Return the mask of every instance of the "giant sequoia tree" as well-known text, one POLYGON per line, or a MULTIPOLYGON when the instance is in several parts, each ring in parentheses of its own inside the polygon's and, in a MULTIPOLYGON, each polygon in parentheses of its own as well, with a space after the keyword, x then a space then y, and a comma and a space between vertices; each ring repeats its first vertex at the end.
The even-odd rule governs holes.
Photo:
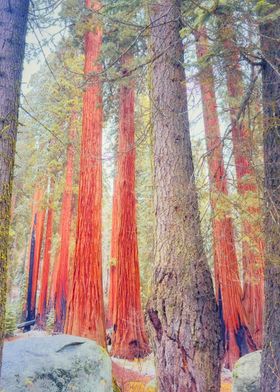
POLYGON ((263 293, 264 289, 263 285, 264 279, 263 275, 264 261, 264 256, 263 251, 264 245, 262 236, 261 213, 259 197, 256 176, 252 162, 252 140, 249 125, 244 116, 245 107, 243 102, 245 93, 244 85, 240 63, 240 51, 237 42, 237 38, 234 29, 234 24, 233 15, 222 9, 222 18, 219 18, 220 37, 223 44, 226 76, 227 84, 227 90, 231 127, 232 140, 237 182, 237 187, 241 202, 242 236, 242 259, 244 275, 244 304, 248 317, 249 326, 256 345, 260 348, 262 345, 263 323, 263 293))
POLYGON ((45 243, 43 261, 41 272, 40 297, 39 295, 37 318, 37 323, 41 328, 45 328, 47 307, 48 289, 49 278, 50 266, 51 253, 53 230, 53 217, 54 213, 52 204, 53 202, 53 180, 51 180, 50 187, 50 191, 49 204, 47 214, 46 232, 45 239, 45 243))
MULTIPOLYGON (((86 84, 83 100, 83 110, 79 190, 77 230, 72 282, 67 313, 66 333, 83 336, 94 339, 100 344, 105 346, 105 321, 102 282, 101 225, 102 191, 102 169, 101 165, 102 147, 102 122, 103 118, 102 101, 102 86, 97 74, 101 72, 101 65, 99 59, 102 42, 102 29, 99 22, 96 18, 90 30, 85 33, 85 62, 84 69, 86 84)), ((97 11, 102 7, 99 1, 86 0, 86 8, 97 11)))
MULTIPOLYGON (((135 145, 135 121, 134 117, 135 97, 135 88, 133 80, 128 80, 126 85, 122 85, 120 89, 120 125, 119 138, 117 183, 115 189, 116 193, 115 207, 118 214, 117 221, 114 228, 117 232, 116 257, 116 287, 113 315, 113 326, 114 330, 112 346, 112 354, 116 356, 128 359, 143 357, 149 353, 148 341, 145 330, 143 313, 141 305, 140 290, 140 279, 137 238, 136 211, 135 182, 135 160, 136 156, 135 145)), ((128 54, 122 57, 123 73, 125 78, 131 60, 131 56, 128 54)))
POLYGON ((69 144, 67 148, 66 169, 65 185, 62 200, 60 223, 60 246, 57 261, 58 265, 57 270, 57 277, 55 281, 56 288, 54 301, 55 309, 55 331, 63 332, 66 315, 66 309, 68 289, 68 284, 69 276, 68 272, 69 268, 69 256, 70 236, 72 217, 73 172, 74 156, 74 142, 77 113, 73 112, 71 116, 69 127, 69 144))
POLYGON ((5 315, 6 293, 7 263, 7 257, 9 234, 11 200, 12 186, 12 180, 14 168, 15 146, 17 134, 17 125, 20 89, 25 43, 25 38, 27 26, 27 19, 29 4, 29 0, 1 0, 0 3, 0 112, 0 213, 0 318, 0 355, 2 358, 2 344, 5 315))
MULTIPOLYGON (((26 321, 31 321, 35 319, 36 313, 36 304, 37 296, 38 280, 40 265, 41 253, 43 237, 45 216, 45 209, 43 209, 41 203, 42 203, 43 193, 42 189, 38 187, 34 194, 33 216, 31 236, 30 243, 29 266, 28 277, 27 300, 26 311, 26 321)), ((30 328, 28 325, 28 329, 30 328)))
MULTIPOLYGON (((228 190, 227 177, 224 165, 222 143, 220 132, 215 90, 213 69, 210 63, 201 68, 199 76, 201 91, 206 142, 208 158, 209 175, 211 198, 212 216, 213 246, 216 294, 223 325, 223 338, 226 350, 225 365, 231 368, 239 357, 247 353, 255 347, 248 329, 248 324, 242 300, 242 289, 239 277, 239 269, 235 246, 233 222, 231 216, 231 212, 227 205, 228 190)), ((196 35, 197 40, 196 45, 198 61, 203 64, 206 57, 209 53, 209 48, 206 30, 202 28, 196 35)))
POLYGON ((265 260, 265 315, 264 346, 262 355, 261 378, 261 392, 280 392, 280 341, 279 337, 280 319, 280 243, 279 239, 280 235, 280 41, 280 30, 279 1, 269 1, 273 7, 270 15, 265 18, 260 28, 263 65, 262 69, 263 83, 264 132, 264 153, 265 175, 265 210, 266 214, 265 235, 266 239, 265 260))
POLYGON ((163 392, 176 392, 220 391, 220 365, 221 358, 220 329, 217 309, 211 276, 204 253, 200 225, 197 196, 194 179, 194 173, 187 111, 186 80, 183 64, 183 48, 180 34, 181 0, 160 0, 151 5, 151 44, 153 59, 152 74, 154 149, 156 233, 155 244, 155 266, 153 288, 153 294, 149 302, 148 312, 153 331, 159 390, 163 392))

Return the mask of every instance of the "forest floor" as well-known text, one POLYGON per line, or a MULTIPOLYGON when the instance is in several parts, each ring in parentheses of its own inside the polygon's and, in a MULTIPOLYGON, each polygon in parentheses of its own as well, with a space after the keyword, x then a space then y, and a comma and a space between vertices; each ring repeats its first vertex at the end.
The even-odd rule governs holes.
MULTIPOLYGON (((138 359, 131 361, 112 357, 112 362, 113 376, 122 392, 155 392, 155 386, 148 386, 152 384, 155 379, 155 368, 153 354, 144 359, 138 359)), ((228 370, 224 369, 222 373, 222 377, 221 392, 232 392, 232 383, 231 374, 228 370)), ((7 338, 6 341, 13 341, 19 339, 24 339, 30 337, 49 335, 44 331, 33 330, 26 333, 19 333, 14 336, 7 338)))

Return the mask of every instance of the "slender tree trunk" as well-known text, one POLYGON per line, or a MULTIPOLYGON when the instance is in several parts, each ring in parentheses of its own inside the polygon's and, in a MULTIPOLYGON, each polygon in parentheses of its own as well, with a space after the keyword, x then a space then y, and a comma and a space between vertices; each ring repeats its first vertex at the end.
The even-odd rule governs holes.
POLYGON ((54 257, 53 266, 52 265, 51 281, 49 289, 48 298, 48 314, 54 307, 56 295, 57 283, 58 276, 59 262, 59 252, 57 251, 54 257))
POLYGON ((66 315, 66 309, 68 289, 68 282, 69 276, 68 272, 69 262, 69 255, 70 237, 72 217, 73 172, 74 156, 74 144, 76 121, 77 116, 76 112, 73 112, 71 118, 69 128, 69 144, 67 150, 66 179, 62 202, 60 222, 60 248, 58 262, 59 263, 58 270, 58 279, 56 279, 55 308, 55 326, 54 328, 56 332, 63 332, 66 315))
POLYGON ((252 147, 252 142, 249 127, 240 114, 242 100, 244 97, 244 90, 242 74, 239 62, 239 51, 236 43, 236 39, 231 20, 229 15, 222 19, 220 32, 224 48, 224 54, 226 71, 228 95, 234 156, 237 179, 237 184, 238 192, 241 197, 242 219, 242 257, 244 276, 244 305, 247 313, 251 333, 258 348, 262 347, 263 323, 263 314, 264 280, 263 274, 264 264, 264 244, 262 234, 261 212, 259 196, 255 172, 252 163, 251 155, 252 147))
POLYGON ((220 325, 211 276, 204 252, 200 224, 197 195, 195 185, 187 109, 186 80, 183 64, 183 47, 180 35, 181 0, 162 0, 154 3, 151 9, 151 47, 154 60, 152 67, 152 88, 154 147, 156 235, 155 240, 155 264, 153 294, 149 302, 148 312, 153 330, 159 392, 218 392, 220 388, 220 374, 222 351, 220 325))
MULTIPOLYGON (((74 262, 72 291, 69 298, 66 332, 70 334, 83 336, 94 339, 105 348, 105 321, 102 280, 102 261, 101 234, 102 224, 101 220, 102 198, 102 123, 103 119, 102 100, 102 86, 98 76, 94 76, 95 72, 100 72, 102 67, 98 61, 102 44, 102 30, 97 20, 92 30, 85 33, 85 63, 84 72, 86 77, 91 74, 87 84, 83 99, 83 116, 81 150, 77 232, 74 262)), ((94 1, 86 0, 87 8, 100 9, 101 5, 98 0, 94 1)))
MULTIPOLYGON (((226 172, 224 166, 222 144, 220 133, 219 122, 215 92, 214 77, 211 64, 201 69, 199 77, 203 108, 204 123, 208 157, 209 176, 211 197, 213 236, 215 277, 216 279, 216 294, 220 310, 220 314, 223 318, 222 322, 223 326, 223 338, 225 345, 225 366, 231 369, 239 357, 256 348, 248 330, 248 325, 242 300, 242 290, 239 275, 238 262, 236 254, 233 225, 230 209, 225 207, 227 205, 228 189, 226 172)), ((206 31, 203 28, 196 36, 197 40, 196 47, 198 61, 205 59, 205 56, 209 54, 209 48, 206 31)))
POLYGON ((118 245, 119 213, 119 192, 118 179, 118 175, 116 172, 114 183, 113 205, 112 208, 112 223, 111 246, 111 254, 110 271, 109 294, 109 299, 107 321, 108 327, 112 327, 115 316, 116 308, 117 302, 116 304, 117 281, 116 269, 118 254, 118 245))
POLYGON ((54 213, 52 204, 53 194, 53 182, 51 179, 50 188, 50 195, 47 216, 45 243, 43 262, 43 265, 41 273, 41 286, 39 300, 38 302, 37 321, 38 326, 44 329, 46 324, 47 306, 48 287, 49 279, 50 263, 52 242, 53 230, 53 213, 54 213))
POLYGON ((264 152, 265 174, 265 229, 266 245, 265 254, 265 311, 264 346, 262 355, 261 376, 261 392, 280 392, 280 341, 279 337, 280 329, 280 240, 280 128, 280 26, 280 18, 274 16, 279 10, 279 1, 270 1, 269 3, 275 6, 275 13, 271 14, 275 19, 268 19, 260 26, 261 40, 261 46, 263 58, 263 66, 262 70, 263 82, 264 133, 264 152))
MULTIPOLYGON (((30 321, 35 319, 36 313, 36 303, 38 282, 38 278, 40 263, 41 251, 43 235, 44 227, 45 214, 45 210, 41 208, 40 204, 42 200, 43 194, 42 190, 38 188, 35 201, 34 199, 35 206, 34 219, 31 237, 30 253, 29 268, 28 287, 27 292, 27 312, 26 321, 30 321)), ((26 327, 28 331, 31 327, 26 327)))
MULTIPOLYGON (((117 192, 116 198, 118 218, 116 226, 117 231, 116 258, 116 293, 113 326, 114 331, 112 343, 112 355, 123 358, 130 359, 143 357, 150 352, 145 329, 143 313, 141 305, 140 282, 140 276, 138 254, 136 215, 135 178, 135 161, 136 157, 135 142, 135 121, 134 116, 135 94, 134 81, 128 80, 126 85, 122 85, 120 89, 120 116, 119 139, 117 192)), ((127 54, 122 58, 123 72, 125 78, 128 66, 131 61, 131 55, 127 54)))
POLYGON ((5 327, 5 314, 7 283, 7 254, 8 250, 11 202, 12 192, 12 184, 14 167, 15 147, 17 135, 19 99, 25 44, 25 40, 27 25, 27 19, 29 4, 29 0, 1 0, 0 3, 0 369, 1 371, 2 357, 3 339, 5 327))

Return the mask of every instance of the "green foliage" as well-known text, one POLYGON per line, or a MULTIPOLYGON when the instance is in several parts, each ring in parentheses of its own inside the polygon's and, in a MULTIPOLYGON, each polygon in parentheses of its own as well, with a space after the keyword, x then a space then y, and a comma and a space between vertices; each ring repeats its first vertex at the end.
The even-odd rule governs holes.
POLYGON ((8 337, 13 336, 16 329, 16 316, 14 308, 11 305, 6 307, 5 324, 5 337, 8 337))
POLYGON ((46 329, 46 330, 48 333, 52 333, 53 329, 54 329, 55 319, 55 312, 53 308, 49 311, 49 312, 47 316, 46 329))

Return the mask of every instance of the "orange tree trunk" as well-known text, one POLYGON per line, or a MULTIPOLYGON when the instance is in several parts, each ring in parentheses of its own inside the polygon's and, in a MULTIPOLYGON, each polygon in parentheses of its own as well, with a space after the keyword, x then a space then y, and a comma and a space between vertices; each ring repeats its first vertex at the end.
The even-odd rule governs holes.
MULTIPOLYGON (((225 345, 225 365, 231 368, 239 357, 247 353, 252 349, 255 349, 251 336, 248 330, 248 325, 242 300, 242 290, 239 276, 238 263, 235 246, 233 224, 227 200, 228 194, 227 179, 224 164, 215 92, 214 77, 211 65, 208 65, 200 70, 199 77, 202 99, 206 141, 208 156, 209 177, 211 193, 212 221, 213 233, 214 259, 216 294, 218 300, 223 326, 223 338, 225 345)), ((196 51, 198 60, 203 60, 209 51, 206 32, 203 28, 197 35, 196 51)))
MULTIPOLYGON (((83 336, 94 339, 100 344, 105 346, 105 322, 102 281, 102 266, 101 235, 102 223, 101 219, 102 197, 102 164, 101 160, 102 146, 102 123, 103 119, 102 100, 102 86, 98 77, 93 74, 100 72, 102 68, 98 61, 102 43, 102 30, 98 22, 94 27, 94 31, 88 31, 85 35, 85 64, 84 71, 86 78, 89 73, 92 75, 88 78, 83 100, 83 112, 80 169, 79 193, 76 244, 73 269, 73 279, 67 312, 66 333, 83 336)), ((91 0, 86 0, 86 6, 98 10, 101 6, 98 1, 94 1, 92 6, 91 0)))
MULTIPOLYGON (((53 309, 55 301, 57 284, 56 283, 58 275, 59 262, 59 253, 58 251, 55 255, 53 264, 52 269, 51 277, 51 281, 48 294, 48 312, 49 312, 53 309)), ((62 230, 58 231, 61 232, 61 231, 62 230)))
POLYGON ((236 38, 234 32, 226 17, 224 23, 221 29, 221 37, 223 41, 226 71, 228 95, 234 156, 237 179, 237 187, 241 200, 242 214, 241 212, 242 226, 242 257, 244 276, 244 305, 247 312, 251 333, 258 347, 262 347, 263 323, 264 289, 264 244, 262 236, 261 211, 255 172, 253 167, 251 158, 252 142, 248 125, 243 121, 239 121, 240 113, 240 106, 245 93, 243 85, 242 74, 239 62, 239 52, 235 42, 236 38))
POLYGON ((42 328, 44 328, 46 323, 47 301, 48 287, 50 266, 51 250, 52 245, 53 225, 53 209, 52 205, 53 189, 53 182, 51 182, 50 191, 50 198, 48 210, 47 214, 46 233, 44 253, 43 261, 43 265, 41 275, 41 286, 38 307, 37 315, 38 319, 37 320, 37 324, 42 328))
POLYGON ((42 240, 43 236, 45 214, 45 210, 40 209, 39 203, 40 203, 42 199, 43 193, 41 189, 36 192, 34 203, 36 206, 31 237, 30 255, 29 266, 29 273, 27 295, 27 314, 26 321, 30 321, 35 319, 36 307, 37 286, 40 260, 42 240))
MULTIPOLYGON (((118 185, 115 187, 119 194, 116 204, 118 204, 117 212, 119 221, 116 225, 117 233, 116 256, 117 254, 116 273, 116 291, 113 327, 114 331, 112 343, 112 355, 128 359, 132 359, 138 357, 143 357, 149 353, 148 341, 145 330, 144 319, 141 305, 140 284, 140 278, 138 254, 136 214, 135 179, 135 160, 136 156, 135 147, 135 135, 134 112, 135 91, 133 82, 128 81, 126 85, 122 85, 120 89, 120 116, 119 139, 118 168, 118 185)), ((130 60, 130 55, 125 55, 122 60, 125 75, 125 68, 130 60)))
POLYGON ((119 192, 118 179, 118 175, 116 174, 114 182, 113 206, 112 209, 112 223, 111 246, 111 251, 110 272, 109 295, 108 313, 107 318, 107 323, 108 327, 112 326, 115 315, 116 307, 116 294, 117 288, 116 269, 118 253, 117 252, 118 246, 117 248, 118 242, 118 231, 119 227, 118 223, 119 217, 119 192))
POLYGON ((62 204, 60 222, 60 245, 59 256, 57 260, 58 264, 57 271, 57 277, 55 281, 56 285, 55 294, 55 323, 54 330, 57 332, 63 332, 66 315, 66 309, 68 286, 68 274, 69 254, 70 236, 72 216, 73 172, 74 156, 75 121, 77 116, 75 112, 73 112, 70 122, 69 131, 69 143, 67 151, 66 174, 66 180, 62 200, 62 204))

